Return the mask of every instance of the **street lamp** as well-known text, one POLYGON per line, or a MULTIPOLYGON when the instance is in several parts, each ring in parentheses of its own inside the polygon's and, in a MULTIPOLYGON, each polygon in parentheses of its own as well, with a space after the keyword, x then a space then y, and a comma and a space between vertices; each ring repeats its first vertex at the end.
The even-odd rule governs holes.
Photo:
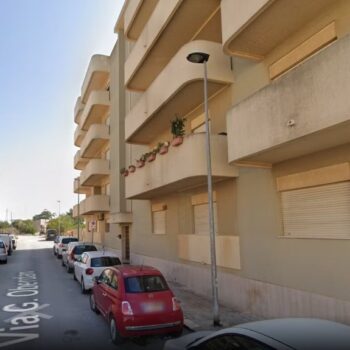
POLYGON ((61 201, 59 200, 57 200, 58 204, 58 234, 60 235, 61 230, 60 229, 60 205, 61 201))
POLYGON ((212 180, 211 157, 210 135, 209 124, 208 105, 207 62, 209 58, 209 54, 201 52, 194 52, 187 55, 187 60, 192 63, 199 63, 204 65, 204 101, 205 117, 206 139, 206 147, 207 169, 208 202, 209 206, 209 217, 210 239, 211 270, 212 289, 213 305, 213 323, 215 327, 220 325, 219 309, 218 294, 218 285, 217 270, 216 259, 215 236, 214 216, 213 199, 212 180))

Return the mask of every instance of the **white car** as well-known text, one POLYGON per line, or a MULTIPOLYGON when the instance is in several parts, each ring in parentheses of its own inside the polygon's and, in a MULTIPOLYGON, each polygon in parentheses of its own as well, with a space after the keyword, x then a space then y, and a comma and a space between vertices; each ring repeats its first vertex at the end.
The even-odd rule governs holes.
POLYGON ((68 244, 67 251, 62 252, 62 266, 65 266, 68 273, 72 272, 74 268, 74 262, 78 260, 84 252, 96 251, 98 250, 96 246, 92 244, 81 242, 71 242, 68 244))
POLYGON ((73 242, 77 242, 78 240, 77 238, 69 236, 59 236, 55 239, 54 248, 53 246, 54 256, 55 254, 57 258, 61 258, 62 256, 63 251, 66 251, 67 249, 68 243, 73 242))
POLYGON ((3 233, 5 234, 0 234, 0 240, 2 240, 6 247, 7 253, 8 256, 12 255, 13 250, 12 247, 12 243, 10 235, 7 233, 3 233))
POLYGON ((17 246, 17 239, 18 239, 14 234, 10 234, 9 236, 11 240, 12 244, 12 249, 15 250, 16 250, 17 246))
POLYGON ((0 262, 4 262, 6 265, 7 261, 7 249, 5 244, 1 239, 0 241, 0 262))
POLYGON ((83 294, 92 288, 94 284, 93 278, 99 276, 105 268, 111 266, 120 265, 121 263, 120 259, 115 253, 106 251, 98 251, 94 252, 84 252, 78 260, 74 264, 74 279, 78 281, 81 285, 81 290, 83 294))

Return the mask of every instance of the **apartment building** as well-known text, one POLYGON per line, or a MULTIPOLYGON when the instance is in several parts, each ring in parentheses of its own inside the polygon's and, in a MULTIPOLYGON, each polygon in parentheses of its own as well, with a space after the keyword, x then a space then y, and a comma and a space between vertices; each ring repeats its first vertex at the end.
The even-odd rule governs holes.
POLYGON ((203 65, 190 63, 185 57, 194 52, 208 53, 208 85, 217 263, 219 271, 219 297, 221 302, 242 311, 249 311, 264 317, 310 316, 327 318, 350 323, 350 282, 346 274, 350 259, 347 251, 350 247, 350 123, 349 110, 350 74, 346 65, 350 51, 350 2, 345 0, 290 1, 272 0, 127 0, 115 26, 118 41, 105 66, 98 66, 96 55, 92 58, 75 111, 75 120, 78 124, 74 143, 80 147, 75 160, 75 167, 82 170, 76 188, 87 196, 80 206, 80 213, 88 221, 97 222, 97 228, 90 230, 90 239, 122 252, 124 261, 154 265, 160 268, 170 280, 181 282, 199 294, 211 295, 208 210, 203 103, 203 65), (172 141, 171 122, 177 116, 185 118, 185 136, 181 145, 169 147, 167 151, 123 177, 119 170, 135 164, 145 152, 150 152, 159 142, 172 141), (95 137, 94 151, 85 153, 83 145, 92 143, 91 129, 95 124, 109 127, 109 138, 95 137), (91 95, 108 94, 108 104, 91 112, 91 95), (110 160, 109 169, 89 165, 110 160), (96 200, 111 196, 105 206, 96 200), (84 122, 88 115, 95 116, 89 124, 84 122))

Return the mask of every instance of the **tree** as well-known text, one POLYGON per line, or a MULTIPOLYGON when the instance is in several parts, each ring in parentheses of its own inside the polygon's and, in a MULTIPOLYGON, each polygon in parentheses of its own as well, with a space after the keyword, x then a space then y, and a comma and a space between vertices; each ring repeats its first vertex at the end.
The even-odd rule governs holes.
POLYGON ((14 220, 11 225, 19 231, 19 233, 23 233, 34 234, 36 230, 34 226, 34 224, 32 220, 14 220))
POLYGON ((55 216, 54 213, 53 213, 46 209, 44 209, 41 213, 33 216, 33 219, 34 221, 42 219, 50 220, 55 216))
POLYGON ((10 227, 11 225, 10 226, 9 222, 5 221, 0 221, 0 229, 6 229, 10 227))

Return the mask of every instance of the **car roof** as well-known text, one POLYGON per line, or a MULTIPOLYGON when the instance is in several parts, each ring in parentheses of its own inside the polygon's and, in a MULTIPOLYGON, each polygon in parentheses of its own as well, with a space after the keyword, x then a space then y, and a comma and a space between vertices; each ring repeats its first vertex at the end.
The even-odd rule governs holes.
POLYGON ((276 319, 253 322, 242 324, 229 329, 233 331, 237 328, 249 330, 267 336, 298 350, 307 350, 317 348, 318 350, 335 349, 346 349, 350 348, 350 327, 342 324, 326 320, 306 318, 287 318, 283 319, 276 319))
POLYGON ((118 255, 116 253, 108 251, 100 251, 102 250, 98 251, 84 252, 84 254, 86 254, 90 256, 92 258, 107 256, 118 257, 118 255))
POLYGON ((160 271, 155 268, 150 266, 138 265, 122 265, 118 266, 112 267, 120 271, 123 276, 126 277, 134 276, 151 275, 162 275, 160 271))

